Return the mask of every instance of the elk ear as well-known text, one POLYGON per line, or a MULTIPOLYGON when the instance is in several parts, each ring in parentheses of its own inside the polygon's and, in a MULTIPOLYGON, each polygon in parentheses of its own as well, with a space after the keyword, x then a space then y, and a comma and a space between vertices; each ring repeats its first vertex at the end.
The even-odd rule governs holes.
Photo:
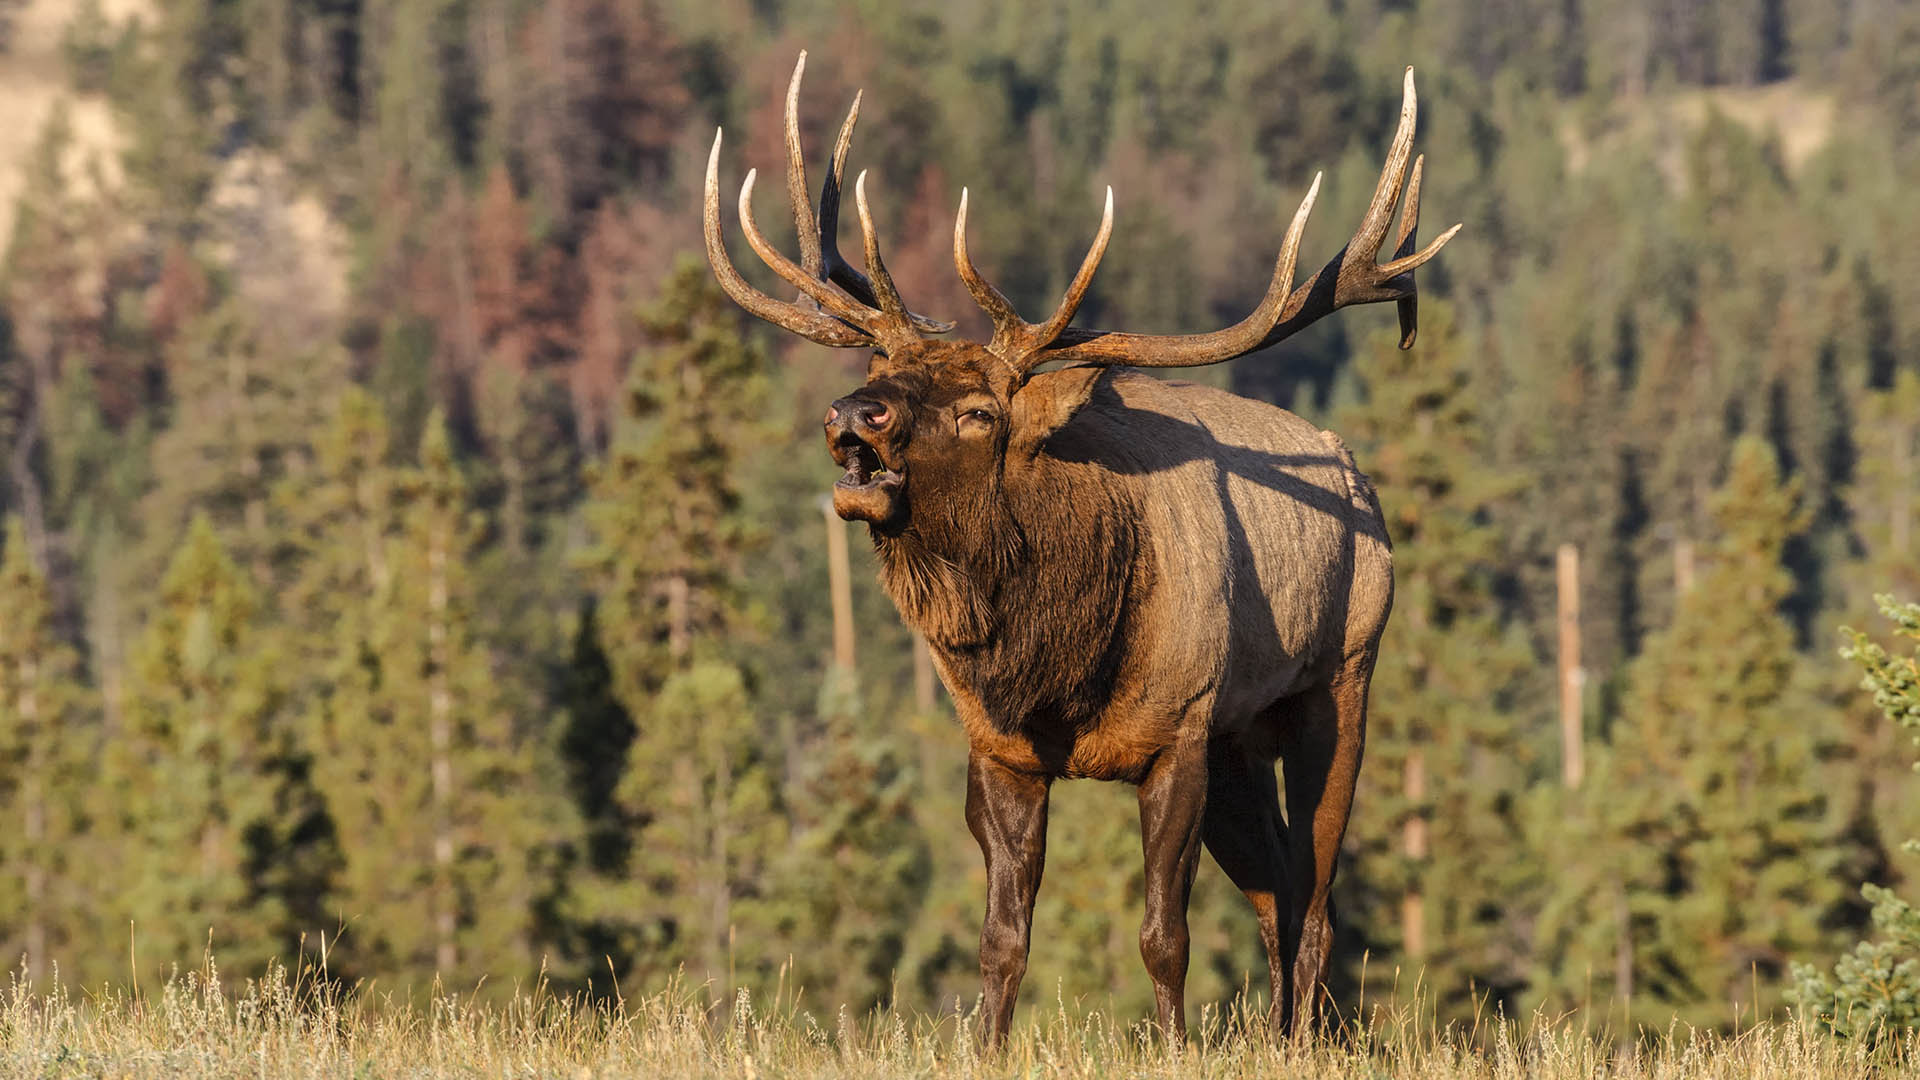
POLYGON ((1086 365, 1066 368, 1034 375, 1016 392, 1011 403, 1010 450, 1025 455, 1035 454, 1046 440, 1063 427, 1090 399, 1102 377, 1109 369, 1103 366, 1086 365))

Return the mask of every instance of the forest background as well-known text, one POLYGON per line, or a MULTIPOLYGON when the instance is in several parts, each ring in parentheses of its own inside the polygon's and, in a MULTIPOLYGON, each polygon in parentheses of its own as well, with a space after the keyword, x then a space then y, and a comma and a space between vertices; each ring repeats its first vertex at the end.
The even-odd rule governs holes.
MULTIPOLYGON (((727 126, 723 184, 780 165, 780 99, 797 52, 811 50, 802 121, 817 178, 829 131, 857 87, 866 91, 853 169, 867 169, 895 275, 915 307, 984 329, 949 262, 951 212, 968 184, 980 257, 1025 311, 1051 306, 1115 185, 1118 228, 1081 321, 1163 333, 1225 326, 1256 303, 1283 225, 1316 170, 1328 170, 1304 257, 1326 258, 1358 219, 1395 117, 1402 67, 1418 69, 1428 222, 1468 227, 1422 277, 1424 334, 1402 355, 1385 309, 1361 309, 1201 377, 1286 405, 1344 434, 1383 493, 1401 576, 1340 889, 1339 1001, 1421 985, 1443 1019, 1586 1006, 1619 1018, 1724 1029, 1780 1012, 1792 962, 1829 963, 1868 923, 1863 880, 1914 891, 1900 840, 1920 833, 1907 750, 1837 654, 1842 622, 1875 629, 1872 594, 1920 595, 1914 471, 1920 445, 1920 238, 1905 177, 1920 175, 1920 6, 1888 0, 1406 0, 1214 4, 1198 14, 1153 0, 790 3, 754 0, 7 0, 0 82, 16 105, 0 144, 7 244, 0 302, 0 505, 8 519, 0 590, 0 952, 34 980, 149 986, 212 950, 230 973, 303 952, 337 978, 416 998, 434 985, 504 994, 543 975, 561 988, 629 995, 683 975, 725 1002, 736 987, 800 986, 815 1010, 970 1005, 983 873, 960 811, 964 742, 942 705, 915 692, 913 649, 853 532, 857 666, 832 662, 820 410, 859 380, 864 360, 777 336, 724 303, 698 260, 697 189, 714 125, 727 126), (1584 779, 1566 784, 1557 716, 1555 550, 1580 550, 1584 779)), ((1058 791, 1027 996, 1147 1013, 1151 995, 1133 944, 1140 903, 1137 821, 1124 787, 1073 783, 1058 791)), ((1265 980, 1251 912, 1211 866, 1195 890, 1193 997, 1218 1002, 1265 980)))

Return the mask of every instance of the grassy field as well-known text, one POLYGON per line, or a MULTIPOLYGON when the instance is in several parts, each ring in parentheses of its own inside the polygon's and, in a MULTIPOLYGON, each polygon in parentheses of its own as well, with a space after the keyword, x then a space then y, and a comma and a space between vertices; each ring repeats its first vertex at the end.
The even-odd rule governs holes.
POLYGON ((1630 1046, 1578 1016, 1485 1022, 1475 1029, 1435 1031, 1411 1008, 1371 1004, 1366 1017, 1314 1046, 1299 1047, 1272 1040, 1246 1016, 1203 1014, 1189 1046, 1169 1049, 1140 1022, 1077 1012, 1066 1004, 1034 1013, 1001 1056, 982 1054, 966 1017, 814 1015, 794 1000, 755 1001, 743 993, 718 1008, 701 988, 682 988, 608 1007, 587 1007, 533 988, 500 1005, 477 1006, 464 995, 443 992, 418 1009, 370 994, 337 993, 283 972, 232 986, 210 965, 171 980, 160 994, 146 999, 111 991, 81 996, 15 979, 0 1006, 0 1077, 552 1077, 570 1079, 671 1077, 1145 1077, 1446 1078, 1883 1077, 1920 1075, 1914 1039, 1871 1047, 1840 1042, 1795 1022, 1765 1025, 1728 1039, 1681 1031, 1646 1032, 1630 1046))

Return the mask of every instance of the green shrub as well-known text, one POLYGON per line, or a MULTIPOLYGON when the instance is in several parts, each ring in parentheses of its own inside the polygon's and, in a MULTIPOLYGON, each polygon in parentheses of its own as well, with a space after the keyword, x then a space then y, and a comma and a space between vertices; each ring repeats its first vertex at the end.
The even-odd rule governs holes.
MULTIPOLYGON (((1873 904, 1872 921, 1878 937, 1859 943, 1851 954, 1841 957, 1830 973, 1807 965, 1795 965, 1796 999, 1815 1018, 1842 1036, 1875 1038, 1889 1031, 1920 1028, 1920 911, 1885 888, 1869 884, 1861 892, 1873 904)), ((1912 657, 1896 657, 1858 631, 1847 629, 1850 641, 1841 654, 1862 666, 1865 674, 1862 684, 1888 719, 1911 733, 1920 746, 1920 649, 1912 657)), ((1920 604, 1896 604, 1890 596, 1878 597, 1882 612, 1895 623, 1897 635, 1920 642, 1920 604)), ((1908 852, 1920 851, 1920 842, 1907 840, 1908 852)))

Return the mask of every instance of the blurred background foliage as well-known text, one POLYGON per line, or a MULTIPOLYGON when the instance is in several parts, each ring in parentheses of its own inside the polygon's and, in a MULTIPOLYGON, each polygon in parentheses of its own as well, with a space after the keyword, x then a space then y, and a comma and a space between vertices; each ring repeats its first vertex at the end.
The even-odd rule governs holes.
MULTIPOLYGON (((951 268, 948 231, 961 184, 972 188, 976 256, 1029 313, 1065 285, 1113 183, 1119 226, 1081 321, 1164 333, 1224 326, 1257 301, 1284 223, 1316 170, 1327 172, 1305 259, 1329 256, 1358 219, 1395 116, 1402 67, 1418 68, 1429 235, 1458 219, 1468 228, 1427 271, 1421 345, 1399 354, 1385 309, 1355 310, 1207 377, 1340 429, 1381 488, 1402 572, 1340 896, 1340 1003, 1420 985, 1445 1017, 1584 1005, 1637 1021, 1727 1027, 1779 1010, 1789 963, 1830 961, 1870 920, 1856 883, 1904 884, 1900 839, 1920 833, 1899 736, 1854 690, 1832 627, 1868 614, 1874 590, 1919 595, 1920 249, 1907 179, 1920 173, 1920 7, 1892 0, 1352 0, 1212 3, 1201 13, 1146 0, 795 3, 756 0, 6 0, 0 79, 14 105, 0 141, 0 506, 8 517, 0 614, 0 951, 38 979, 149 983, 212 947, 231 971, 304 949, 337 977, 402 993, 549 980, 602 995, 655 986, 678 970, 726 1002, 733 986, 802 985, 811 1008, 971 1005, 983 873, 960 814, 965 740, 942 714, 916 706, 910 643, 855 543, 858 674, 831 671, 817 417, 865 361, 774 335, 724 303, 697 262, 699 175, 715 124, 727 127, 722 183, 780 166, 780 98, 797 51, 812 50, 802 114, 816 179, 840 109, 866 90, 853 168, 870 170, 892 270, 916 308, 986 329, 951 268), (1583 555, 1586 784, 1562 789, 1556 719, 1554 549, 1569 542, 1583 555)), ((1058 793, 1027 998, 1148 1011, 1134 943, 1140 886, 1133 800, 1124 788, 1076 783, 1058 793)), ((1252 917, 1221 875, 1205 872, 1193 908, 1196 1002, 1265 985, 1252 917)), ((780 243, 786 226, 766 183, 760 216, 780 243)))

